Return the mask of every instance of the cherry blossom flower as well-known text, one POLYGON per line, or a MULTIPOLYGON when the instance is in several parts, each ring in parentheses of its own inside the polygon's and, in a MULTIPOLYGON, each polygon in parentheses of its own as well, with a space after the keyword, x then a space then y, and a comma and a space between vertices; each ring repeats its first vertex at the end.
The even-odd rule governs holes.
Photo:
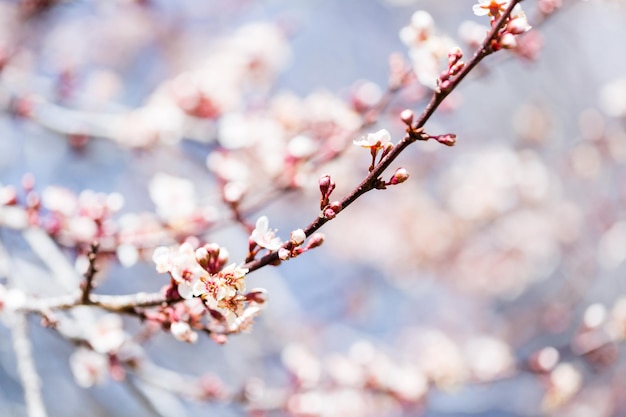
POLYGON ((186 299, 192 298, 194 285, 199 281, 201 277, 208 276, 208 272, 203 269, 198 263, 196 258, 195 251, 190 243, 185 242, 176 250, 165 247, 156 248, 153 254, 153 260, 156 264, 157 271, 161 273, 169 272, 172 278, 178 284, 177 288, 180 296, 186 299))
POLYGON ((353 144, 365 148, 375 149, 379 149, 383 148, 386 144, 391 143, 391 135, 386 129, 382 129, 374 133, 370 133, 365 137, 358 141, 354 139, 353 144))
POLYGON ((241 294, 245 289, 245 279, 248 269, 239 267, 234 263, 225 267, 218 273, 201 277, 195 284, 193 288, 193 295, 200 297, 204 300, 205 305, 210 309, 219 312, 230 325, 245 311, 245 307, 246 297, 241 294))
POLYGON ((488 15, 494 17, 499 16, 501 12, 505 11, 509 3, 509 0, 498 1, 496 0, 479 0, 479 3, 473 6, 472 8, 475 15, 480 16, 488 15))
POLYGON ((250 238, 258 245, 266 249, 273 251, 278 250, 283 244, 279 237, 275 237, 275 232, 277 231, 269 229, 269 219, 265 216, 261 216, 256 223, 256 228, 252 232, 250 238))

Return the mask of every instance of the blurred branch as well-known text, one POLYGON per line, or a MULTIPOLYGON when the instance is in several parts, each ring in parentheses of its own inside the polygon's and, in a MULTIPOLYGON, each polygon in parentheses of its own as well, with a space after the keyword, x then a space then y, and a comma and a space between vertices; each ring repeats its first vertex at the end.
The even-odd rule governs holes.
POLYGON ((43 401, 41 393, 41 382, 35 366, 32 354, 32 347, 28 335, 28 324, 25 314, 16 313, 10 317, 10 324, 13 342, 13 347, 15 352, 19 377, 23 388, 28 417, 46 417, 47 413, 43 401))

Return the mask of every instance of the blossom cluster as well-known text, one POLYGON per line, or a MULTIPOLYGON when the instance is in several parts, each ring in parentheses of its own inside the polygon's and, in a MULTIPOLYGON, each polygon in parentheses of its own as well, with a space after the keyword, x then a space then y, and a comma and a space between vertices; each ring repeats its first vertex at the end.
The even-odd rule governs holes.
MULTIPOLYGON (((217 322, 224 333, 241 331, 249 325, 252 317, 258 313, 265 300, 263 290, 257 289, 246 294, 245 277, 249 270, 234 263, 226 265, 229 252, 215 244, 207 244, 195 249, 188 241, 176 248, 166 247, 159 247, 155 249, 153 256, 157 271, 161 273, 169 273, 175 291, 172 296, 179 296, 186 300, 197 298, 201 299, 206 309, 217 322)), ((189 339, 188 328, 183 324, 172 324, 172 333, 183 339, 189 339)))

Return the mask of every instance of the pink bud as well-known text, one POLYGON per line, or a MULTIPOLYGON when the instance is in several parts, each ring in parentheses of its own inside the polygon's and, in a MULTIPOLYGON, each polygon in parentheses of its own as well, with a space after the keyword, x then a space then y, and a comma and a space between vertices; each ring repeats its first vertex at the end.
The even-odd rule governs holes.
POLYGON ((336 217, 336 213, 332 208, 328 207, 323 212, 323 217, 328 220, 330 220, 336 217))
POLYGON ((389 182, 392 185, 399 184, 404 182, 409 178, 409 174, 407 170, 403 168, 398 168, 393 175, 389 182))
POLYGON ((333 191, 335 187, 335 183, 331 179, 330 175, 323 175, 319 180, 319 185, 321 193, 324 196, 329 196, 332 191, 333 191))
POLYGON ((462 58, 463 54, 460 48, 458 47, 453 47, 450 51, 448 55, 448 65, 451 66, 455 64, 458 60, 462 58))
POLYGON ((307 249, 311 249, 322 245, 324 241, 324 235, 320 233, 314 233, 310 238, 308 242, 307 249))
POLYGON ((290 251, 284 248, 280 248, 278 251, 278 258, 283 261, 288 260, 290 256, 290 251))
POLYGON ((330 205, 329 207, 336 213, 338 213, 341 211, 342 207, 341 203, 338 201, 333 201, 330 205))
POLYGON ((507 24, 506 31, 512 34, 517 35, 524 33, 531 29, 531 25, 530 27, 525 17, 523 18, 519 17, 513 19, 507 24))
POLYGON ((413 121, 414 115, 413 111, 409 109, 406 109, 402 111, 400 116, 402 121, 406 124, 410 126, 411 126, 413 121))
POLYGON ((514 35, 511 33, 506 33, 500 38, 500 42, 499 42, 501 47, 507 49, 513 49, 517 46, 517 42, 514 35))
POLYGON ((436 140, 440 143, 447 146, 454 146, 456 142, 456 135, 454 134, 445 134, 447 135, 443 135, 435 137, 436 140))

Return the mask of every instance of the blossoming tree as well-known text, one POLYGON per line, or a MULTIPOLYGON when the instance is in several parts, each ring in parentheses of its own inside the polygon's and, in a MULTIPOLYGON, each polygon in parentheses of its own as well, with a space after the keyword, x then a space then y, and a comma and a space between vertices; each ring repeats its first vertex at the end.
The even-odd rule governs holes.
MULTIPOLYGON (((300 29, 294 16, 268 23, 240 23, 259 11, 248 2, 182 3, 175 11, 167 2, 137 1, 100 2, 24 1, 0 4, 0 95, 7 138, 6 179, 21 178, 0 188, 1 265, 0 314, 3 320, 3 363, 0 384, 9 394, 0 398, 6 415, 83 415, 101 407, 103 415, 191 415, 213 411, 233 415, 346 416, 476 414, 477 407, 499 415, 620 415, 626 408, 620 389, 625 381, 607 365, 620 369, 619 347, 626 334, 626 301, 610 289, 594 286, 589 277, 623 273, 626 245, 621 193, 593 186, 621 173, 626 153, 624 126, 609 122, 625 118, 624 83, 617 79, 600 93, 602 111, 588 108, 578 117, 582 143, 553 150, 554 118, 538 104, 521 103, 506 136, 516 137, 485 148, 471 148, 470 139, 498 130, 511 115, 487 98, 494 71, 506 66, 504 87, 533 77, 510 70, 537 61, 553 18, 582 6, 577 1, 539 0, 523 10, 521 0, 482 0, 473 5, 441 1, 419 11, 396 5, 406 25, 398 31, 404 52, 389 55, 386 85, 360 79, 345 91, 298 94, 281 88, 280 72, 288 65, 300 29), (463 16, 457 41, 436 25, 433 15, 450 16, 463 16), (58 400, 71 389, 90 392, 89 399, 58 400), (489 107, 482 120, 464 116, 471 108, 489 107), (459 86, 481 84, 481 92, 460 96, 459 86), (56 359, 60 370, 45 370, 39 358, 56 359), (592 204, 581 203, 579 192, 594 188, 592 204), (55 172, 69 172, 70 181, 52 181, 55 172), (68 375, 58 385, 51 378, 55 372, 68 375), (198 21, 209 26, 204 32, 194 29, 198 21), (77 387, 66 388, 70 373, 77 387)), ((597 1, 589 10, 623 6, 597 1)), ((500 94, 507 104, 515 93, 500 94)), ((315 64, 340 68, 340 62, 315 64)))

